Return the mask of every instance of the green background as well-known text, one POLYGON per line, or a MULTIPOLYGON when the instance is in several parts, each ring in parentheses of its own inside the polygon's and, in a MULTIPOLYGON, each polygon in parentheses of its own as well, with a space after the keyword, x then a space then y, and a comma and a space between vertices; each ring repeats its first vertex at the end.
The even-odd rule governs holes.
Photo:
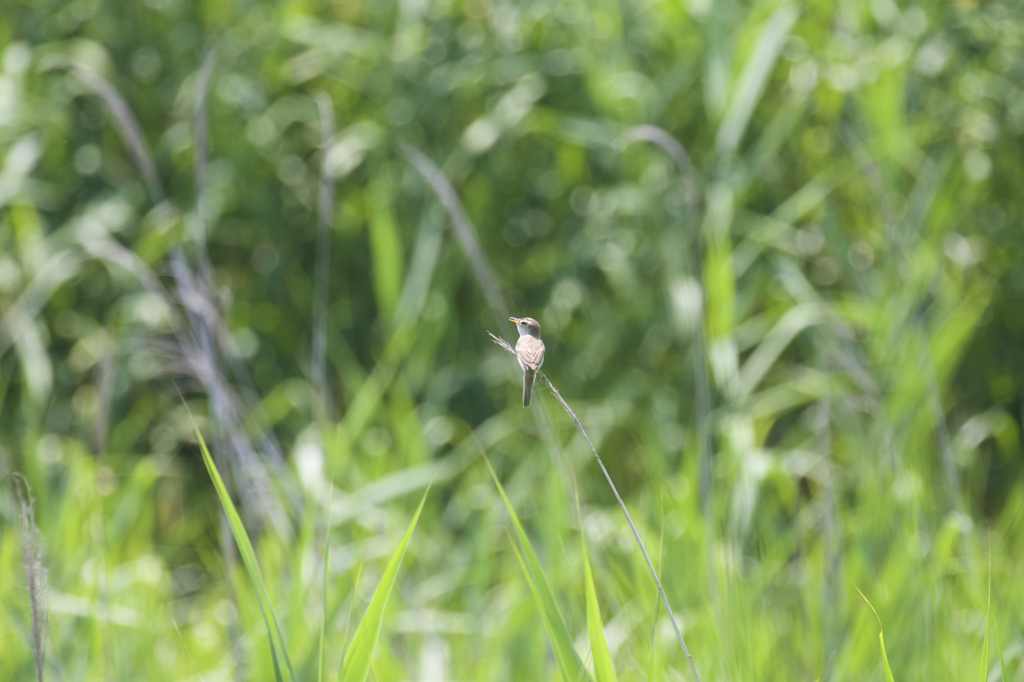
POLYGON ((480 454, 486 452, 527 531, 579 656, 590 666, 582 530, 614 666, 620 680, 686 680, 689 670, 630 530, 586 443, 546 388, 523 410, 518 366, 485 333, 515 338, 508 314, 537 318, 547 347, 544 371, 579 417, 634 516, 704 680, 884 679, 875 618, 852 584, 878 609, 896 679, 1024 678, 1022 403, 1024 316, 1024 9, 1019 1, 904 2, 566 1, 244 2, 7 0, 0 15, 0 601, 0 679, 33 678, 32 627, 13 471, 32 483, 49 584, 45 679, 272 679, 272 663, 257 600, 228 534, 177 385, 195 416, 241 510, 299 677, 315 679, 321 615, 325 612, 326 678, 331 679, 428 482, 437 474, 388 603, 370 674, 377 680, 557 680, 556 656, 515 553, 508 514, 480 454), (148 178, 126 144, 132 117, 155 170, 148 178), (333 548, 326 594, 322 575, 328 534, 333 548), (324 175, 334 194, 318 213, 324 175), (114 88, 98 97, 97 74, 114 88))

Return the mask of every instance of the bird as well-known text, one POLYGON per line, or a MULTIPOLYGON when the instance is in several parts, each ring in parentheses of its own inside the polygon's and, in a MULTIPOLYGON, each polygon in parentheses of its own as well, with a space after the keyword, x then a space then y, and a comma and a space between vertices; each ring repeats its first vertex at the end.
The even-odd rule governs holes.
POLYGON ((515 322, 520 335, 515 347, 517 358, 524 373, 523 394, 523 407, 530 407, 532 392, 537 373, 544 361, 545 347, 541 337, 540 326, 538 322, 532 318, 527 317, 523 318, 510 317, 509 321, 515 322))

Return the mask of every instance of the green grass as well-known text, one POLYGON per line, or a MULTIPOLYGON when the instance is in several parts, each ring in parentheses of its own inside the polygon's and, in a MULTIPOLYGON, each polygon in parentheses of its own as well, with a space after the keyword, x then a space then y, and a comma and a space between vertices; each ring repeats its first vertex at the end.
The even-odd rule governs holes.
POLYGON ((577 652, 542 567, 529 539, 516 513, 491 465, 487 461, 487 466, 512 521, 519 547, 513 544, 513 550, 522 569, 524 577, 536 602, 552 645, 562 678, 575 681, 590 680, 589 676, 577 652))
POLYGON ((1019 47, 1024 26, 1014 3, 611 3, 287 3, 247 5, 110 1, 52 8, 23 3, 0 15, 0 531, 0 679, 32 679, 37 673, 31 585, 38 586, 34 522, 47 574, 43 680, 683 680, 691 675, 682 637, 703 680, 983 679, 1021 677, 1024 526, 1021 445, 1021 249, 1019 47), (577 416, 584 435, 546 387, 527 411, 518 406, 518 367, 484 332, 511 338, 507 313, 540 319, 548 352, 544 369, 577 416), (34 521, 23 526, 14 472, 32 485, 34 521), (678 637, 651 574, 655 568, 680 629, 678 637))

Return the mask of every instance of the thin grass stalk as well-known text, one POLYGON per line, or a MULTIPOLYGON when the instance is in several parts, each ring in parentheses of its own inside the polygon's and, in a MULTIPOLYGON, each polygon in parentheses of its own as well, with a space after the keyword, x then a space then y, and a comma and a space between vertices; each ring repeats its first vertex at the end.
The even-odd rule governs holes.
POLYGON ((134 162, 140 173, 154 204, 160 206, 167 198, 148 147, 137 119, 125 100, 113 85, 82 62, 59 58, 51 61, 48 66, 67 69, 103 100, 118 123, 117 128, 129 149, 134 162))
POLYGON ((332 101, 327 93, 321 92, 316 97, 321 119, 321 162, 318 205, 317 244, 314 291, 314 320, 311 377, 321 421, 326 419, 329 413, 326 380, 327 329, 330 244, 334 199, 334 179, 327 162, 328 153, 335 129, 335 121, 332 101))
POLYGON ((29 482, 23 474, 17 472, 13 473, 13 483, 20 510, 20 541, 22 552, 23 565, 27 578, 32 625, 32 641, 38 682, 42 682, 45 656, 45 643, 48 627, 48 610, 46 604, 48 590, 47 571, 45 567, 42 538, 34 517, 35 502, 29 482))
MULTIPOLYGON (((326 382, 326 369, 328 294, 330 254, 330 238, 333 216, 334 194, 334 179, 327 162, 328 152, 335 133, 335 120, 332 100, 326 92, 320 92, 316 98, 321 120, 321 161, 318 206, 317 245, 314 290, 314 321, 311 370, 311 376, 321 429, 322 442, 326 441, 324 430, 330 412, 326 382)), ((338 442, 342 436, 340 428, 336 431, 334 451, 331 455, 331 473, 327 497, 328 515, 324 541, 325 546, 324 555, 322 598, 323 610, 319 635, 317 681, 324 682, 325 641, 328 604, 327 598, 331 558, 331 532, 333 525, 333 499, 338 442)))
MULTIPOLYGON (((283 486, 293 508, 301 510, 303 501, 292 480, 284 458, 283 451, 273 431, 260 397, 247 367, 239 354, 223 316, 212 299, 200 297, 193 299, 202 309, 207 316, 207 323, 220 351, 221 356, 227 363, 248 416, 254 416, 253 424, 257 432, 254 438, 259 440, 268 464, 272 466, 275 479, 283 486)), ((243 414, 233 398, 229 404, 236 415, 243 414)), ((218 374, 219 381, 224 382, 222 375, 218 374)))
POLYGON ((684 146, 673 136, 662 128, 651 125, 639 125, 629 128, 612 144, 620 149, 635 141, 646 141, 655 144, 668 154, 675 163, 680 173, 683 191, 683 197, 687 204, 696 210, 700 201, 699 183, 696 172, 691 160, 684 146))
MULTIPOLYGON (((143 136, 137 119, 128 104, 114 86, 86 65, 76 61, 61 58, 50 62, 50 67, 67 69, 104 101, 117 124, 116 128, 125 142, 135 164, 143 178, 153 203, 159 207, 166 199, 166 194, 158 175, 148 146, 143 136)), ((190 286, 191 272, 178 245, 171 251, 172 271, 181 294, 189 292, 195 288, 190 286)), ((197 326, 192 306, 186 305, 191 330, 195 330, 197 326)), ((203 144, 205 148, 205 105, 197 108, 197 118, 202 114, 203 144)), ((205 91, 208 80, 201 77, 199 85, 203 86, 199 99, 205 102, 205 91)), ((196 152, 200 162, 196 165, 205 167, 205 149, 196 152)), ((205 176, 205 171, 197 169, 197 179, 205 176)))
POLYGON ((215 50, 211 47, 206 51, 198 73, 196 85, 195 135, 196 159, 194 169, 194 184, 196 211, 198 228, 196 236, 201 256, 205 258, 207 234, 209 229, 209 217, 206 196, 206 184, 208 157, 208 126, 207 109, 209 84, 216 61, 215 50))
POLYGON ((172 624, 176 631, 183 650, 191 665, 196 676, 201 682, 205 682, 195 662, 187 648, 179 627, 176 621, 172 619, 172 624))
POLYGON ((495 275, 479 243, 473 226, 461 203, 455 190, 448 179, 437 165, 421 151, 403 143, 401 150, 406 159, 428 184, 449 215, 452 222, 453 230, 469 261, 475 276, 495 317, 499 329, 509 330, 508 308, 495 275))
MULTIPOLYGON (((552 393, 570 417, 577 429, 585 438, 615 497, 627 520, 658 589, 662 602, 671 621, 682 650, 688 662, 692 676, 696 682, 701 681, 692 656, 689 652, 683 636, 660 580, 637 529, 626 506, 600 457, 576 415, 544 373, 538 370, 537 377, 542 386, 546 385, 551 389, 552 393)), ((516 351, 508 342, 488 331, 488 334, 494 342, 516 357, 516 351)))
MULTIPOLYGON (((287 523, 282 520, 283 511, 269 500, 270 478, 240 428, 239 411, 220 371, 212 343, 215 338, 221 347, 231 347, 224 342, 228 334, 216 304, 209 292, 210 286, 198 285, 181 247, 177 245, 170 252, 170 265, 186 315, 189 333, 195 339, 196 353, 183 346, 182 352, 192 363, 201 359, 201 364, 192 366, 191 370, 203 385, 211 400, 215 421, 222 425, 236 451, 238 461, 233 468, 244 472, 244 479, 253 483, 256 492, 243 495, 245 499, 257 498, 262 504, 262 509, 284 536, 288 535, 287 523)), ((109 109, 140 173, 143 177, 153 201, 158 207, 164 204, 166 195, 157 175, 150 151, 144 140, 137 119, 120 93, 107 81, 83 64, 62 58, 49 61, 49 68, 66 68, 102 99, 109 109)), ((205 249, 200 248, 201 283, 211 280, 209 266, 203 268, 205 249)), ((209 78, 201 75, 198 84, 204 91, 198 95, 197 101, 205 101, 209 78)), ((269 452, 280 454, 274 438, 263 435, 269 452)), ((209 52, 203 64, 211 71, 213 63, 209 52)), ((288 476, 280 465, 275 472, 282 480, 288 476)), ((199 158, 206 158, 204 150, 199 153, 199 158)), ((231 366, 239 374, 236 363, 231 366)), ((225 353, 230 361, 232 353, 225 353)), ((205 131, 205 122, 200 127, 205 131)))

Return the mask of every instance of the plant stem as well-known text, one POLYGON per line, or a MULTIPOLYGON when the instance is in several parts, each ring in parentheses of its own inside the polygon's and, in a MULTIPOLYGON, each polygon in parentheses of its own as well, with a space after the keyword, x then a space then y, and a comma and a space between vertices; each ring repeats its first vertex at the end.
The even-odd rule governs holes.
MULTIPOLYGON (((538 370, 537 374, 539 379, 550 388, 555 397, 571 418, 579 432, 583 435, 609 484, 618 503, 624 514, 653 577, 684 654, 689 664, 690 670, 695 682, 701 682, 692 656, 689 652, 678 624, 656 571, 635 525, 627 508, 597 451, 576 415, 544 373, 538 370)), ((488 332, 493 341, 515 356, 515 349, 503 339, 488 332)))

